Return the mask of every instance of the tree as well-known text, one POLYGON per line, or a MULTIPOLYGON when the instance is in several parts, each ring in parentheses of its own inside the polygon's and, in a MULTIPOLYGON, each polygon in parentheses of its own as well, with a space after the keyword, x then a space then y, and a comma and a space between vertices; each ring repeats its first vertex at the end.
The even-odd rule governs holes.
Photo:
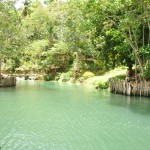
POLYGON ((18 49, 18 47, 20 44, 19 34, 20 22, 19 16, 14 6, 15 2, 13 1, 0 1, 0 34, 1 32, 0 37, 0 77, 1 75, 1 68, 2 62, 5 57, 11 57, 15 54, 18 49))
POLYGON ((124 7, 122 9, 122 14, 120 17, 119 27, 121 32, 129 43, 132 49, 132 52, 135 57, 135 59, 138 63, 139 64, 142 75, 144 74, 145 63, 145 59, 142 55, 146 52, 146 48, 142 53, 140 50, 149 45, 150 33, 149 22, 149 18, 150 2, 146 0, 145 1, 143 0, 137 1, 139 0, 131 0, 128 2, 124 3, 124 7))

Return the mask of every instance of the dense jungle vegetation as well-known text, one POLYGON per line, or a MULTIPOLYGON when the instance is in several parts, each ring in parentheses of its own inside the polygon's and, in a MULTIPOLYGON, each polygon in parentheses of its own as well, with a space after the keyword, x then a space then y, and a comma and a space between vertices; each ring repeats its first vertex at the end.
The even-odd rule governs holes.
POLYGON ((61 75, 66 80, 71 77, 75 79, 82 75, 87 71, 91 72, 96 75, 100 75, 106 71, 114 68, 118 66, 126 66, 130 68, 133 66, 138 66, 142 77, 149 79, 150 77, 150 0, 65 0, 67 1, 59 0, 45 0, 43 4, 37 0, 35 1, 25 0, 24 7, 17 8, 15 7, 16 1, 0 0, 0 72, 20 74, 35 73, 45 75, 45 80, 59 79, 61 75))

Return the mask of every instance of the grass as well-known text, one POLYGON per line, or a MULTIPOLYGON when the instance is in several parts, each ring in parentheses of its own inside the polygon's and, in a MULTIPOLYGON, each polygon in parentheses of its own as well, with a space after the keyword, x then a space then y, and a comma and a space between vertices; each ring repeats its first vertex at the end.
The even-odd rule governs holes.
POLYGON ((90 78, 85 81, 85 85, 86 84, 97 86, 99 84, 97 83, 103 82, 103 83, 108 81, 110 78, 122 75, 125 75, 126 71, 126 69, 118 68, 116 68, 112 70, 107 72, 103 75, 101 76, 95 76, 90 78))

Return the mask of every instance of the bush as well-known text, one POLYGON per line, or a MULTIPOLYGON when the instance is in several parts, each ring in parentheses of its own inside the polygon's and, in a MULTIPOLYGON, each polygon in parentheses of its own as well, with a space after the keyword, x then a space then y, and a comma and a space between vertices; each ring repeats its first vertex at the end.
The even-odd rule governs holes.
POLYGON ((82 76, 84 79, 87 79, 91 77, 95 76, 94 73, 90 72, 91 71, 87 71, 83 73, 82 76))
POLYGON ((48 75, 43 75, 44 81, 51 81, 55 79, 55 76, 51 74, 46 74, 48 75))
POLYGON ((108 82, 100 81, 97 86, 96 88, 99 89, 107 89, 109 86, 108 82))
POLYGON ((144 72, 144 77, 146 80, 150 80, 150 63, 146 68, 146 70, 144 72))
POLYGON ((66 82, 70 80, 71 79, 73 75, 71 71, 70 71, 66 73, 63 73, 60 75, 60 79, 62 82, 66 82))
POLYGON ((125 80, 126 76, 125 73, 124 75, 119 75, 112 78, 111 79, 118 81, 125 80))

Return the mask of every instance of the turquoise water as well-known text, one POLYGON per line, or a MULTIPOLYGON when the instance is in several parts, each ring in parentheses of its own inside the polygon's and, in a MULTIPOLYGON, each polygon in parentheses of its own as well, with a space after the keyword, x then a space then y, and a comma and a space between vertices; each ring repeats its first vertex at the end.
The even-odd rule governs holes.
POLYGON ((149 150, 150 148, 150 100, 147 98, 132 97, 132 98, 120 95, 111 94, 105 90, 98 91, 94 89, 70 84, 62 84, 56 83, 27 81, 29 82, 23 82, 17 83, 17 86, 12 88, 0 88, 0 146, 2 150, 149 150))

